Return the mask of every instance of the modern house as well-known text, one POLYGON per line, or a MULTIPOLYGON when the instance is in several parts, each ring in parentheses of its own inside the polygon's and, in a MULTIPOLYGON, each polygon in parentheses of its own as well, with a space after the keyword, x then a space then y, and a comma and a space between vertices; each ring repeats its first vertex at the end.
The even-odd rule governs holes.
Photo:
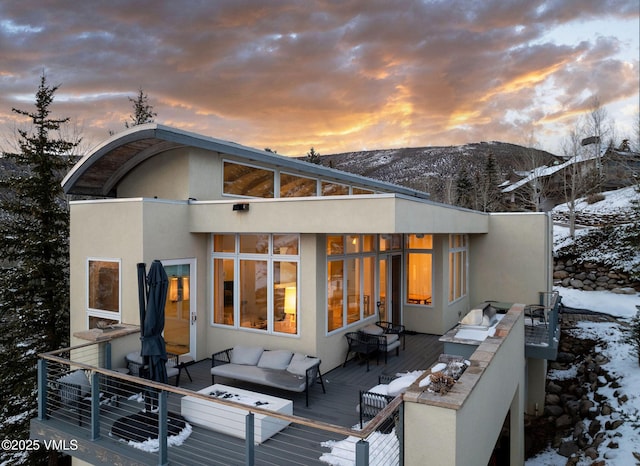
MULTIPOLYGON (((345 333, 380 320, 402 324, 411 332, 445 335, 475 306, 486 301, 529 304, 540 303, 540 293, 552 291, 552 227, 549 215, 542 213, 483 213, 431 202, 428 194, 271 153, 157 124, 145 124, 113 136, 80 160, 63 181, 64 193, 91 198, 71 202, 70 262, 72 347, 91 341, 95 328, 106 324, 139 325, 137 264, 161 260, 170 279, 165 332, 167 350, 199 360, 242 342, 319 356, 323 374, 343 364, 347 347, 345 333)), ((474 394, 500 394, 513 419, 522 424, 522 413, 542 413, 546 360, 556 357, 553 338, 541 345, 525 343, 523 317, 515 313, 509 324, 519 350, 502 353, 506 368, 474 394)), ((127 353, 139 347, 139 335, 134 331, 111 345, 111 361, 122 361, 127 353)), ((521 435, 513 455, 522 456, 521 435)), ((500 412, 497 406, 485 405, 485 410, 500 412)), ((409 421, 414 425, 423 418, 418 414, 409 421)), ((487 420, 482 413, 464 414, 487 420)))

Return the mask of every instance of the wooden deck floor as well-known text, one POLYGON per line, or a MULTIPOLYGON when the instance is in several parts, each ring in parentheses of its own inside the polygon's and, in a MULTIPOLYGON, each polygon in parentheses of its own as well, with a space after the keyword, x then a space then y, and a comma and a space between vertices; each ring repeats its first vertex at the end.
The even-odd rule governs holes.
MULTIPOLYGON (((311 389, 309 399, 309 407, 305 406, 305 395, 294 393, 216 376, 216 383, 223 384, 293 400, 294 404, 294 415, 346 427, 351 427, 358 423, 359 419, 356 409, 360 390, 365 390, 378 384, 379 375, 423 369, 427 369, 432 366, 443 351, 443 344, 439 340, 439 336, 423 334, 406 335, 406 349, 401 349, 398 357, 394 352, 388 354, 388 361, 385 365, 382 357, 378 366, 374 356, 370 361, 370 369, 367 373, 365 361, 349 360, 345 367, 340 366, 322 375, 326 391, 322 393, 322 388, 319 384, 311 389)), ((208 358, 189 367, 193 382, 183 372, 180 382, 181 387, 196 391, 211 385, 210 373, 211 363, 208 358)), ((169 398, 170 409, 180 412, 179 396, 169 398)))

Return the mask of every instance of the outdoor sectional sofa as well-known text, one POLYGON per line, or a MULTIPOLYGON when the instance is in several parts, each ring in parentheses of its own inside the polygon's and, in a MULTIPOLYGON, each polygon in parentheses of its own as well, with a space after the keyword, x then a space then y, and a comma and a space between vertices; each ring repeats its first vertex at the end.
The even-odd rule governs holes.
POLYGON ((294 392, 305 393, 307 407, 309 403, 309 389, 319 379, 322 386, 323 393, 326 393, 319 366, 321 362, 319 358, 311 357, 300 353, 296 353, 286 350, 269 350, 256 346, 244 346, 240 345, 212 354, 211 383, 215 385, 215 375, 294 392))

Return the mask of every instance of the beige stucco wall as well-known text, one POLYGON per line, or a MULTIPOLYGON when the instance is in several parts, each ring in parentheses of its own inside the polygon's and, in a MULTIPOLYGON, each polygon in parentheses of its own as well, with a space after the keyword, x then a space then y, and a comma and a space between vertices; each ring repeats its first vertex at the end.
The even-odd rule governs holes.
POLYGON ((492 300, 510 302, 539 303, 539 291, 552 291, 552 228, 550 216, 545 213, 494 213, 489 216, 489 234, 470 235, 470 303, 474 305, 486 300, 492 300))
POLYGON ((405 465, 441 464, 465 466, 487 464, 501 431, 506 416, 510 412, 511 445, 511 466, 524 464, 524 424, 523 419, 525 382, 523 306, 517 305, 512 308, 499 326, 495 336, 482 343, 470 358, 471 365, 448 394, 443 396, 425 393, 421 395, 420 389, 413 388, 405 394, 405 465))

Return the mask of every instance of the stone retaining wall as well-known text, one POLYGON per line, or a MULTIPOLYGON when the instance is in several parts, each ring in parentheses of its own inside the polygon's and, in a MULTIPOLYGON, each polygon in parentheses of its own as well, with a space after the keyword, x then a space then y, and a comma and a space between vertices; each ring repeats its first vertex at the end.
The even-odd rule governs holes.
POLYGON ((553 272, 554 285, 589 291, 599 290, 625 294, 634 294, 640 290, 640 282, 636 281, 630 279, 628 274, 613 271, 601 265, 590 263, 576 263, 570 259, 560 259, 556 258, 554 261, 554 274, 553 272))

